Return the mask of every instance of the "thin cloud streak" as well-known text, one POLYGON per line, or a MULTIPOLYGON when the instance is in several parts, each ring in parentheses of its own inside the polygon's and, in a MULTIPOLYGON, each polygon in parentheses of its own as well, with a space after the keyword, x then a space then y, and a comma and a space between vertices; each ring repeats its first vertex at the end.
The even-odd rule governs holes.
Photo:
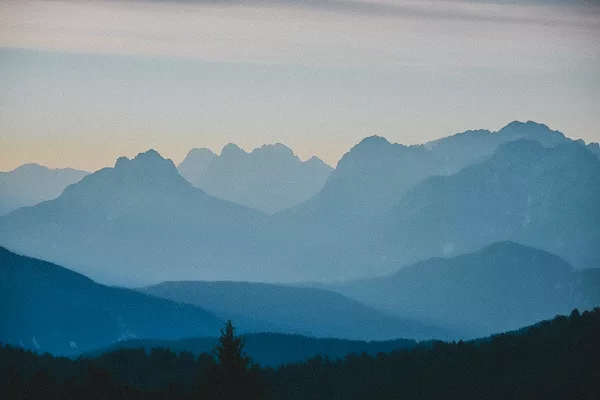
POLYGON ((600 12, 600 3, 591 1, 564 2, 548 0, 505 2, 507 1, 431 0, 410 1, 402 0, 243 0, 151 0, 146 3, 164 4, 195 5, 226 7, 281 7, 391 16, 409 18, 490 22, 502 22, 536 24, 598 27, 600 12))
POLYGON ((537 54, 559 47, 558 53, 571 54, 575 57, 593 55, 600 33, 600 20, 595 13, 581 13, 581 7, 525 5, 514 6, 484 3, 427 1, 421 2, 397 1, 262 1, 198 2, 128 2, 30 1, 5 3, 0 18, 0 47, 127 55, 158 56, 215 61, 313 65, 360 65, 434 67, 490 67, 507 65, 507 53, 519 48, 519 42, 542 41, 544 37, 557 36, 556 40, 531 47, 520 58, 518 67, 537 68, 540 64, 537 54))

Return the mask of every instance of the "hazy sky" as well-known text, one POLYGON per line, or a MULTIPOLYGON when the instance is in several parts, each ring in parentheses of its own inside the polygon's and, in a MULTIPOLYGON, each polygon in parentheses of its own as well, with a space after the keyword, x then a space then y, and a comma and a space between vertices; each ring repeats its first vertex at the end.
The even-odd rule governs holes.
POLYGON ((316 0, 145 1, 25 1, 0 2, 0 170, 9 170, 28 161, 55 167, 69 166, 91 170, 113 164, 118 155, 132 156, 151 147, 179 163, 191 147, 209 147, 216 151, 231 141, 248 150, 265 143, 282 142, 293 148, 303 159, 315 154, 334 166, 341 155, 363 137, 376 134, 401 143, 420 143, 467 129, 484 128, 496 130, 512 120, 534 120, 586 141, 600 141, 600 3, 596 1, 489 1, 316 0))

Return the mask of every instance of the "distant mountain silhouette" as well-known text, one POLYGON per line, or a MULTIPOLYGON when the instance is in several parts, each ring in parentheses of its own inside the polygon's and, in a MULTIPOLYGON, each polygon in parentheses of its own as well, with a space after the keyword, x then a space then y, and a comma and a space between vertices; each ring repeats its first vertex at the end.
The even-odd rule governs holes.
POLYGON ((576 268, 600 267, 600 172, 600 160, 578 142, 568 142, 549 149, 534 141, 520 140, 501 145, 491 157, 482 163, 468 167, 453 175, 433 177, 424 181, 409 191, 388 214, 386 233, 379 243, 378 251, 385 251, 388 257, 399 265, 441 255, 449 256, 474 251, 494 242, 510 240, 545 250, 562 257, 576 268))
POLYGON ((181 177, 171 160, 164 159, 155 151, 151 150, 130 160, 124 157, 118 159, 114 168, 105 168, 87 176, 78 183, 68 187, 59 198, 32 207, 20 209, 0 219, 0 243, 9 249, 61 264, 105 283, 154 283, 170 279, 250 278, 256 265, 263 265, 260 258, 261 244, 262 225, 266 216, 258 212, 208 195, 181 177), (250 248, 255 258, 246 257, 250 248))
POLYGON ((178 168, 182 176, 197 187, 216 197, 227 200, 268 213, 274 213, 294 206, 307 200, 320 191, 333 169, 316 157, 303 162, 285 145, 278 143, 263 146, 247 153, 234 144, 228 144, 218 156, 208 149, 192 149, 178 168))
MULTIPOLYGON (((406 317, 419 318, 426 316, 437 322, 471 329, 479 336, 514 329, 582 306, 582 282, 567 262, 560 258, 543 251, 511 242, 494 243, 478 252, 450 258, 434 258, 401 269, 396 273, 387 277, 361 280, 327 286, 374 307, 406 317)), ((590 308, 600 303, 592 304, 593 299, 589 299, 584 307, 590 308)), ((588 292, 596 291, 597 300, 598 286, 588 292)))
POLYGON ((169 339, 178 339, 182 337, 215 335, 222 323, 216 316, 199 308, 152 297, 135 291, 101 285, 81 275, 51 263, 18 255, 0 247, 0 342, 16 344, 26 348, 57 354, 76 354, 100 347, 105 347, 119 340, 147 337, 169 339))
MULTIPOLYGON (((553 251, 555 246, 565 249, 558 238, 550 239, 545 231, 532 224, 526 229, 516 229, 500 234, 497 220, 488 219, 499 212, 516 213, 517 209, 508 209, 517 199, 513 198, 505 204, 499 199, 516 195, 517 188, 526 189, 528 184, 540 186, 544 180, 537 182, 538 177, 530 177, 530 182, 524 184, 516 169, 500 183, 492 175, 491 168, 504 169, 492 155, 505 145, 503 163, 521 163, 533 173, 547 170, 553 163, 540 154, 548 151, 554 157, 563 157, 563 168, 569 168, 569 164, 585 166, 585 173, 579 177, 575 166, 567 179, 563 181, 558 170, 554 180, 557 185, 546 194, 541 193, 545 206, 556 209, 554 214, 545 215, 543 209, 538 209, 538 217, 544 217, 548 224, 574 216, 585 220, 585 209, 593 206, 592 200, 596 186, 583 183, 587 178, 593 180, 598 177, 596 157, 591 156, 591 145, 585 147, 581 141, 573 141, 541 124, 530 122, 512 122, 498 132, 482 131, 469 131, 422 145, 406 146, 390 143, 382 137, 367 137, 345 154, 320 193, 305 203, 276 215, 280 222, 277 238, 291 238, 286 246, 285 239, 277 247, 286 248, 281 264, 290 263, 297 266, 293 271, 299 275, 303 270, 305 280, 350 279, 391 273, 398 266, 440 255, 470 252, 497 241, 514 240, 553 251), (410 200, 417 188, 429 186, 433 182, 455 182, 469 170, 490 169, 489 173, 472 182, 473 189, 482 188, 479 192, 463 193, 463 188, 441 187, 436 191, 423 192, 418 200, 410 200), (464 249, 448 238, 442 243, 432 241, 450 221, 464 222, 456 236, 467 236, 464 249), (563 191, 565 182, 577 185, 567 189, 587 204, 578 214, 576 208, 568 204, 563 208, 564 199, 558 193, 552 198, 551 192, 563 191), (479 223, 498 233, 488 239, 479 231, 476 235, 466 224, 479 223), (528 160, 528 149, 532 147, 539 148, 540 156, 528 160), (479 206, 479 197, 496 203, 479 206), (447 193, 449 189, 456 197, 450 205, 447 193), (510 161, 510 151, 523 147, 510 161), (413 201, 414 209, 404 204, 413 201), (487 187, 495 182, 494 191, 487 187), (571 149, 561 156, 564 149, 571 149)), ((582 242, 569 249, 573 254, 582 251, 588 261, 580 262, 561 250, 557 252, 578 268, 586 268, 600 265, 599 259, 589 245, 582 242)), ((593 218, 580 225, 574 221, 565 225, 577 230, 585 229, 584 240, 594 240, 593 218)), ((517 224, 521 224, 528 218, 522 214, 517 224)), ((597 211, 596 207, 589 210, 592 215, 597 211)), ((565 229, 558 234, 569 235, 565 229)), ((574 243, 577 235, 570 235, 574 243)))
MULTIPOLYGON (((562 257, 577 269, 600 267, 600 159, 593 154, 593 145, 571 140, 541 124, 515 122, 495 133, 467 133, 423 146, 394 145, 379 137, 366 138, 345 155, 321 192, 305 203, 271 216, 212 196, 193 186, 180 175, 173 163, 151 150, 132 159, 120 158, 114 167, 101 170, 66 188, 59 198, 0 217, 0 244, 24 254, 56 262, 102 282, 139 286, 172 280, 240 280, 287 283, 291 282, 344 280, 386 275, 405 265, 437 256, 451 256, 475 251, 495 242, 508 240, 542 249, 562 257), (461 156, 458 149, 467 146, 472 135, 488 145, 477 145, 470 161, 461 156), (456 172, 451 170, 467 162, 472 163, 456 172), (444 145, 455 158, 445 158, 444 145), (523 135, 537 140, 517 139, 523 135)), ((234 145, 228 145, 217 159, 225 162, 228 158, 251 157, 234 145)), ((276 152, 291 154, 290 149, 270 149, 276 152)), ((208 160, 211 156, 207 151, 199 151, 208 160)))
POLYGON ((294 213, 314 216, 318 219, 327 218, 327 215, 358 218, 380 216, 390 209, 394 203, 412 187, 427 178, 436 175, 451 175, 465 167, 482 161, 493 153, 499 145, 524 138, 537 141, 547 148, 571 141, 560 132, 551 130, 545 125, 530 121, 523 123, 515 120, 497 132, 485 130, 467 131, 420 145, 405 146, 400 144, 392 144, 382 137, 374 136, 365 138, 342 157, 327 183, 319 194, 307 202, 293 209, 294 213))
POLYGON ((188 282, 167 282, 142 289, 143 293, 179 302, 195 305, 214 313, 223 319, 230 319, 241 322, 236 324, 244 331, 260 331, 265 329, 261 326, 256 327, 242 323, 247 320, 265 322, 270 326, 269 331, 288 333, 297 333, 315 337, 332 337, 348 339, 375 340, 402 338, 423 339, 457 337, 458 333, 413 320, 392 317, 334 292, 328 290, 246 282, 188 282))
POLYGON ((206 173, 206 172, 213 160, 219 157, 219 156, 209 149, 205 148, 193 148, 188 153, 185 159, 177 167, 181 175, 194 185, 196 185, 201 182, 206 173))
POLYGON ((493 153, 502 144, 521 139, 533 140, 545 147, 553 147, 571 140, 567 138, 559 131, 551 130, 548 126, 531 121, 523 122, 513 121, 495 133, 487 130, 472 130, 457 134, 427 143, 425 146, 429 149, 437 164, 444 170, 445 174, 452 174, 469 165, 482 161, 493 153))
POLYGON ((0 215, 5 215, 12 211, 21 207, 34 205, 47 200, 51 200, 59 196, 66 187, 81 180, 88 172, 69 168, 61 169, 52 169, 36 164, 26 164, 8 172, 0 172, 0 215))
POLYGON ((364 139, 343 156, 327 183, 318 195, 304 204, 289 212, 312 215, 327 219, 336 217, 366 219, 379 215, 391 207, 406 190, 427 177, 443 172, 423 145, 409 146, 392 144, 382 137, 373 136, 364 139))
MULTIPOLYGON (((343 358, 351 353, 360 354, 365 353, 374 356, 382 352, 389 352, 404 349, 413 349, 417 344, 416 340, 400 339, 385 341, 361 341, 326 338, 321 339, 297 335, 270 333, 243 334, 245 344, 244 350, 254 361, 264 367, 271 367, 275 368, 283 364, 308 360, 318 355, 334 360, 343 358)), ((143 348, 148 352, 156 348, 167 348, 177 353, 184 351, 189 352, 197 356, 203 353, 211 353, 219 340, 215 337, 207 337, 176 340, 134 339, 120 342, 107 349, 96 350, 93 354, 125 348, 130 349, 143 348)))

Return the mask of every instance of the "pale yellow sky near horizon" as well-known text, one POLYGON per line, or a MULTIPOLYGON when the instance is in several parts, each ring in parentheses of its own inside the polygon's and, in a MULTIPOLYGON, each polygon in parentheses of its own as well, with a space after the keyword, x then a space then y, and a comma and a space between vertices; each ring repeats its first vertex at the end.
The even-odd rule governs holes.
POLYGON ((434 0, 418 1, 390 0, 293 3, 250 1, 222 3, 125 1, 27 0, 0 3, 0 171, 6 171, 31 161, 54 168, 69 167, 90 170, 112 165, 119 156, 131 157, 152 147, 178 164, 192 147, 207 147, 218 153, 223 146, 232 141, 247 151, 266 143, 284 142, 304 160, 315 154, 333 167, 344 153, 365 136, 378 135, 403 144, 421 143, 469 129, 497 130, 513 120, 534 120, 585 142, 600 140, 600 5, 592 2, 576 2, 567 6, 550 2, 450 1, 434 0))

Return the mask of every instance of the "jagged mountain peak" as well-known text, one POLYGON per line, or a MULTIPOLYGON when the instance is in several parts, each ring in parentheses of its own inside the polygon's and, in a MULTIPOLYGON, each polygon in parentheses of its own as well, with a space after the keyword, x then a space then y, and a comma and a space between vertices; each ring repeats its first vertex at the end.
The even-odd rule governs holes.
POLYGON ((237 145, 233 143, 229 143, 222 148, 220 156, 223 157, 237 156, 243 154, 247 154, 246 152, 237 145))
POLYGON ((198 174, 203 174, 209 167, 211 163, 219 156, 211 150, 207 148, 193 148, 188 153, 186 157, 178 166, 179 173, 185 178, 192 183, 194 183, 198 174))
POLYGON ((235 144, 230 143, 224 147, 219 156, 207 151, 194 155, 190 154, 179 166, 179 173, 193 185, 211 195, 226 200, 268 213, 274 213, 297 205, 315 195, 324 185, 332 169, 321 161, 302 162, 292 149, 282 143, 266 144, 247 152, 235 144))
POLYGON ((124 157, 118 157, 114 167, 104 168, 87 176, 77 184, 67 187, 63 194, 67 196, 73 196, 86 198, 96 196, 104 197, 108 195, 107 189, 115 195, 121 196, 127 192, 134 192, 138 193, 150 191, 158 191, 166 193, 175 188, 192 187, 179 173, 172 160, 163 158, 156 150, 152 149, 141 153, 131 159, 124 157))
POLYGON ((403 162, 415 155, 424 153, 428 150, 422 145, 405 145, 397 143, 392 143, 380 136, 370 136, 362 140, 348 151, 340 160, 336 168, 335 174, 346 174, 348 170, 361 169, 376 169, 389 163, 403 162))
POLYGON ((321 159, 315 156, 311 156, 308 160, 304 161, 304 164, 308 165, 322 167, 330 169, 328 170, 333 170, 333 168, 331 167, 321 159))
POLYGON ((272 144, 263 144, 260 148, 256 148, 250 153, 258 155, 265 154, 272 155, 280 157, 287 157, 292 158, 296 157, 292 149, 281 143, 276 143, 272 144))
POLYGON ((115 164, 115 169, 124 169, 128 168, 141 169, 149 169, 158 170, 162 169, 167 170, 172 170, 176 171, 176 168, 172 160, 163 158, 155 149, 150 149, 146 151, 138 154, 134 158, 130 159, 126 157, 119 157, 115 164))
POLYGON ((370 136, 363 139, 341 158, 343 159, 348 157, 352 158, 356 155, 370 155, 380 157, 390 156, 395 158, 399 155, 406 154, 423 153, 427 148, 423 145, 406 145, 398 143, 392 143, 385 138, 380 136, 374 135, 375 136, 370 136))
POLYGON ((531 121, 524 122, 518 121, 513 121, 498 131, 497 134, 510 138, 530 138, 538 141, 546 146, 553 146, 561 143, 566 139, 563 133, 550 129, 547 125, 531 121))
POLYGON ((516 120, 509 123, 504 127, 500 130, 511 130, 524 128, 533 129, 540 129, 550 131, 550 129, 547 125, 530 120, 524 122, 516 120))

